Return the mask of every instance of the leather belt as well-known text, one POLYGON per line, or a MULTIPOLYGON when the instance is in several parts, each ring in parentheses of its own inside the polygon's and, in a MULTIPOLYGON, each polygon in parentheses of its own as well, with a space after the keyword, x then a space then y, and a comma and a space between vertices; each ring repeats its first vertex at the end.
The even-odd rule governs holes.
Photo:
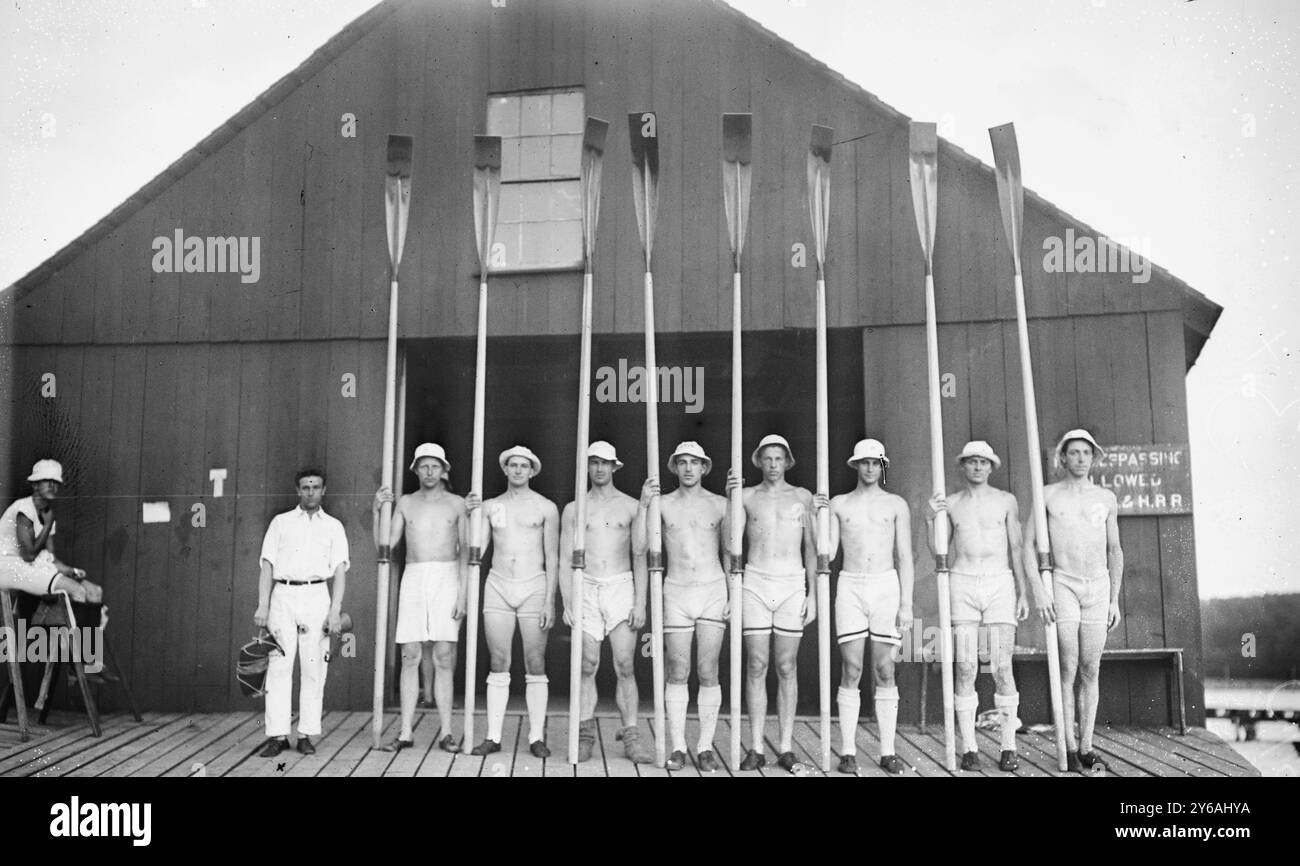
POLYGON ((323 583, 327 582, 327 578, 320 578, 308 580, 296 580, 273 578, 275 583, 298 586, 299 585, 311 585, 323 583))

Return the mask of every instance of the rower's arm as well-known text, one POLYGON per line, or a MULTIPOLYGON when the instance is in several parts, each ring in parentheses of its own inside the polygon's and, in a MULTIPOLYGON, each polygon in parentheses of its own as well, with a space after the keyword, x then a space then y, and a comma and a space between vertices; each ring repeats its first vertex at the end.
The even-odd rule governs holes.
POLYGON ((1118 604, 1122 582, 1124 561, 1117 521, 1117 502, 1112 498, 1110 502, 1106 523, 1107 547, 1107 558, 1110 581, 1110 604, 1118 604))
POLYGON ((559 568, 559 515, 558 510, 553 503, 548 503, 549 507, 544 518, 544 534, 543 541, 544 545, 545 567, 547 578, 547 604, 552 605, 558 580, 559 568))
POLYGON ((469 545, 467 541, 469 526, 467 515, 462 503, 457 518, 457 556, 460 581, 460 599, 467 599, 469 580, 469 545))
POLYGON ((828 554, 828 560, 833 561, 838 553, 841 539, 839 520, 833 499, 828 509, 829 513, 829 540, 830 548, 828 554))
POLYGON ((905 500, 901 500, 898 504, 895 522, 895 549, 897 560, 896 566, 900 584, 900 600, 910 608, 913 598, 914 570, 910 513, 905 500))
MULTIPOLYGON (((562 568, 566 570, 566 578, 568 574, 567 570, 572 566, 572 558, 575 529, 574 516, 576 509, 576 503, 569 503, 562 512, 559 548, 559 561, 562 568)), ((563 606, 567 611, 571 579, 562 579, 558 581, 563 606)))
MULTIPOLYGON (((1013 495, 1008 493, 1006 497, 1006 512, 1005 521, 1007 529, 1008 555, 1016 583, 1018 597, 1024 596, 1027 589, 1026 580, 1026 565, 1020 554, 1025 550, 1021 528, 1017 501, 1013 495)), ((1036 574, 1036 569, 1029 569, 1036 574)))
MULTIPOLYGON (((631 540, 632 567, 634 583, 634 609, 644 611, 648 594, 648 575, 647 544, 637 544, 637 535, 634 528, 631 540)), ((638 506, 636 514, 640 515, 640 510, 638 506)), ((644 539, 644 534, 640 537, 644 539)))
POLYGON ((816 522, 816 512, 813 507, 810 493, 805 500, 805 510, 803 530, 804 534, 803 553, 808 591, 811 596, 816 593, 817 555, 816 534, 815 530, 816 522))

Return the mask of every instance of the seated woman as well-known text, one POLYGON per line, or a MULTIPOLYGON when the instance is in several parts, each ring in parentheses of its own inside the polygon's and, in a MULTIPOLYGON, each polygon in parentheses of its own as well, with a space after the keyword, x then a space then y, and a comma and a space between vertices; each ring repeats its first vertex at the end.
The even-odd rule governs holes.
POLYGON ((83 625, 97 625, 99 618, 98 606, 102 601, 102 587, 85 579, 86 572, 61 562, 55 553, 54 538, 56 531, 54 504, 63 481, 61 466, 56 460, 38 460, 28 480, 32 485, 32 495, 16 501, 0 517, 0 590, 17 590, 39 596, 65 591, 74 602, 83 602, 96 607, 83 625))

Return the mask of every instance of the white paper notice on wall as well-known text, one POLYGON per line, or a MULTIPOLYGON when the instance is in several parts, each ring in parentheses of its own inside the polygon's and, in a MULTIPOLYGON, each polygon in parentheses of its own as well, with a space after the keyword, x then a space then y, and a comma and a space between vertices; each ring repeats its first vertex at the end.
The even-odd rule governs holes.
POLYGON ((171 519, 169 503, 165 501, 161 502, 142 502, 142 519, 143 523, 169 523, 171 519))

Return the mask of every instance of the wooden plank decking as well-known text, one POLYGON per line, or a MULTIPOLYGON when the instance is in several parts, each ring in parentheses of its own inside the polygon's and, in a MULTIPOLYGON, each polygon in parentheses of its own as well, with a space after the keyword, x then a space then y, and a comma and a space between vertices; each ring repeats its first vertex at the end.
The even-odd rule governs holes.
MULTIPOLYGON (((508 713, 503 733, 504 750, 485 759, 444 752, 433 744, 438 725, 436 713, 421 712, 416 716, 415 747, 395 754, 371 750, 369 713, 336 711, 325 713, 317 754, 307 757, 290 750, 271 760, 255 756, 263 740, 260 713, 146 713, 140 724, 124 713, 104 717, 103 737, 93 738, 84 717, 71 712, 53 713, 49 725, 34 727, 30 741, 21 743, 14 722, 0 725, 0 776, 83 777, 91 776, 420 777, 720 777, 731 776, 788 778, 792 775, 776 767, 776 721, 770 718, 765 738, 769 764, 760 771, 742 772, 727 765, 728 721, 720 718, 714 741, 722 770, 704 775, 696 767, 698 722, 693 716, 686 727, 691 764, 675 772, 629 761, 616 737, 620 721, 614 716, 599 716, 597 747, 591 760, 573 768, 567 761, 567 715, 560 711, 547 718, 547 741, 553 753, 549 759, 538 760, 528 751, 528 722, 524 713, 508 713)), ((1258 776, 1260 772, 1212 733, 1192 727, 1184 737, 1171 727, 1098 728, 1095 745, 1116 777, 1153 776, 1199 777, 1258 776)), ((1026 730, 1016 737, 1022 766, 1014 775, 997 771, 997 736, 980 731, 981 771, 948 773, 942 766, 942 729, 932 726, 925 732, 904 725, 898 732, 897 751, 919 777, 1057 776, 1051 735, 1026 730)), ((801 763, 799 777, 825 777, 814 763, 819 753, 816 718, 801 718, 796 725, 794 749, 801 763)), ((862 724, 856 740, 861 777, 878 778, 885 775, 876 765, 878 734, 875 724, 862 724)), ((396 712, 385 719, 385 737, 396 734, 396 712)), ((839 761, 839 729, 834 730, 833 761, 839 761)), ((642 720, 643 737, 650 738, 650 722, 642 720)), ((485 718, 479 718, 477 731, 485 730, 485 718)))

